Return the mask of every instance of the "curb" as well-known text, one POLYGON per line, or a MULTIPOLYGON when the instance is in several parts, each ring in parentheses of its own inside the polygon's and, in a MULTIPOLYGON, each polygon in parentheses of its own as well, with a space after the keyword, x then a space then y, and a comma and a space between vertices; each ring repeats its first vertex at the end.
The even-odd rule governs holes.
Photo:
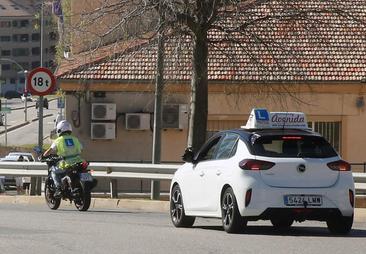
MULTIPOLYGON (((156 212, 169 213, 169 202, 167 201, 139 200, 141 199, 112 199, 96 198, 92 198, 90 209, 96 208, 97 209, 125 209, 139 211, 152 212, 156 212)), ((46 205, 45 201, 44 196, 8 196, 2 195, 0 198, 0 204, 6 204, 29 205, 46 205)), ((73 207, 73 204, 67 201, 62 201, 60 207, 73 207)))

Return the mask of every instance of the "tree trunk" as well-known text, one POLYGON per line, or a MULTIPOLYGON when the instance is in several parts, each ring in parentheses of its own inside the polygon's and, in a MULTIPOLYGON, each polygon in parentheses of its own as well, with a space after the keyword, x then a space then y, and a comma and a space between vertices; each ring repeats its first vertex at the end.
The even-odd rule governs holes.
POLYGON ((208 79, 207 75, 208 71, 208 54, 207 31, 204 29, 200 29, 200 31, 196 31, 193 40, 193 50, 192 69, 191 92, 190 118, 189 127, 188 142, 188 146, 192 147, 194 151, 198 151, 198 149, 202 146, 206 139, 207 120, 208 110, 208 79))

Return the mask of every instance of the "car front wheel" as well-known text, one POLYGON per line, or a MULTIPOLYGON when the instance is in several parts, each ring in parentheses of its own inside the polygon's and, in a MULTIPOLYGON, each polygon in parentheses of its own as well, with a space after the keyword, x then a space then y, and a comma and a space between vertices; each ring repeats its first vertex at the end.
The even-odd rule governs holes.
POLYGON ((185 213, 183 202, 182 194, 179 185, 175 185, 172 190, 171 196, 170 199, 170 211, 172 223, 173 223, 175 227, 190 227, 194 224, 195 218, 196 217, 190 216, 186 216, 185 213))
POLYGON ((223 195, 221 203, 222 215, 222 222, 224 230, 228 233, 237 233, 243 230, 244 230, 245 226, 246 226, 247 222, 240 214, 238 208, 235 196, 231 187, 230 187, 225 190, 225 191, 223 195))
POLYGON ((332 217, 327 220, 327 226, 329 231, 333 234, 340 235, 344 235, 348 234, 351 230, 353 224, 353 220, 354 216, 353 215, 351 216, 336 216, 332 217))

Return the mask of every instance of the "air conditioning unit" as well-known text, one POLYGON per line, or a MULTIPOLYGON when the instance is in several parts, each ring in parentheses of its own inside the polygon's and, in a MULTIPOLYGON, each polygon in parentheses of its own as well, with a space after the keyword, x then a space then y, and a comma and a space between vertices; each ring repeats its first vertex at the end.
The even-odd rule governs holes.
POLYGON ((176 129, 183 129, 187 128, 188 120, 188 106, 185 104, 165 104, 167 105, 163 105, 162 120, 162 128, 165 129, 171 128, 176 129))
POLYGON ((112 103, 92 103, 92 111, 91 109, 92 116, 92 120, 115 120, 116 118, 116 104, 112 103))
POLYGON ((150 130, 150 114, 148 113, 128 113, 127 112, 125 121, 127 130, 150 130))
POLYGON ((91 123, 91 139, 114 139, 116 138, 116 134, 115 123, 107 122, 95 122, 91 123))

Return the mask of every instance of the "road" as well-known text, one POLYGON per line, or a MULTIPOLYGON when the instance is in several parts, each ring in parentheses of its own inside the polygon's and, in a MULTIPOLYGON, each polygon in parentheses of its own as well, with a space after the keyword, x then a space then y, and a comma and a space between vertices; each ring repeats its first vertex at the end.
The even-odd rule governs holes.
MULTIPOLYGON (((38 144, 38 121, 34 121, 29 124, 22 127, 18 129, 11 131, 7 132, 7 146, 14 146, 34 144, 38 144)), ((49 105, 49 109, 44 109, 44 115, 53 115, 48 117, 44 118, 43 136, 45 137, 44 142, 46 144, 50 144, 51 140, 47 138, 54 127, 54 120, 58 111, 56 105, 56 101, 50 101, 49 105)), ((20 124, 24 123, 24 108, 22 109, 12 110, 11 113, 7 114, 7 128, 20 124)), ((27 111, 28 121, 30 121, 37 118, 37 111, 35 107, 31 107, 36 103, 32 102, 27 103, 29 106, 27 111)), ((15 108, 20 107, 25 105, 18 99, 13 99, 8 102, 8 107, 15 108)), ((0 136, 0 144, 4 146, 5 144, 5 133, 0 136)), ((5 130, 5 126, 0 126, 0 130, 5 130)))
POLYGON ((313 222, 297 223, 289 233, 279 234, 273 231, 269 223, 265 222, 250 223, 246 233, 234 235, 230 235, 224 232, 220 225, 220 220, 214 219, 198 219, 193 229, 179 229, 173 227, 167 214, 139 212, 128 210, 96 209, 86 212, 78 212, 72 207, 65 207, 61 210, 51 211, 44 205, 22 205, 0 204, 0 249, 2 253, 13 254, 17 253, 38 254, 61 253, 85 253, 89 254, 112 253, 172 253, 176 254, 185 253, 189 254, 218 253, 253 253, 257 254, 268 253, 294 253, 298 254, 331 253, 364 253, 366 248, 366 223, 356 223, 350 236, 344 237, 338 237, 330 236, 324 223, 313 222))

